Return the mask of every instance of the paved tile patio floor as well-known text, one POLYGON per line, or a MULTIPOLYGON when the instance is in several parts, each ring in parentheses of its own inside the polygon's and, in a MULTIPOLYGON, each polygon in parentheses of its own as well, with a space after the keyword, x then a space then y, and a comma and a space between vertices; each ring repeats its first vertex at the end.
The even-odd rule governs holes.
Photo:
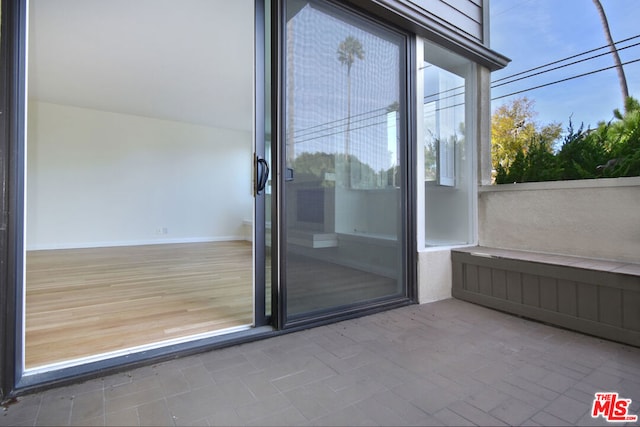
POLYGON ((632 400, 631 413, 640 415, 640 349, 614 343, 529 321, 457 300, 446 300, 419 306, 412 306, 357 319, 171 361, 69 386, 22 397, 0 413, 0 425, 151 425, 155 426, 278 425, 492 425, 607 425, 603 418, 592 419, 590 413, 595 391, 615 391, 632 400))

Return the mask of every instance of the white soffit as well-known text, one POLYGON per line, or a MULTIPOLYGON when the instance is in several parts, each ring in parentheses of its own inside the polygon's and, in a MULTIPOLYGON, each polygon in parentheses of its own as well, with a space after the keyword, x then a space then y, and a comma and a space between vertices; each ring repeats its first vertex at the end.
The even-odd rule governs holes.
POLYGON ((253 121, 254 13, 253 0, 55 0, 30 0, 29 61, 29 98, 47 102, 230 129, 251 130, 253 121))

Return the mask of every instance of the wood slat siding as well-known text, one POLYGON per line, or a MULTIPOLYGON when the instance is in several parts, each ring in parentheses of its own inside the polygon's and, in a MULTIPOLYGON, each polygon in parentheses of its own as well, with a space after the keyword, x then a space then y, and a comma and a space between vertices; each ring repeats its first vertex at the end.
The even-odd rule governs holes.
POLYGON ((640 347, 640 269, 627 269, 615 272, 616 263, 612 263, 611 269, 606 269, 606 262, 595 261, 593 269, 587 266, 551 264, 535 260, 535 254, 530 261, 523 258, 521 251, 517 258, 481 255, 471 250, 464 249, 452 251, 453 277, 452 296, 460 299, 596 336, 640 347))
POLYGON ((475 40, 481 43, 483 42, 483 9, 482 0, 410 0, 410 2, 419 7, 428 13, 449 24, 459 33, 475 40))
POLYGON ((446 48, 460 54, 492 71, 504 68, 509 63, 510 59, 490 49, 488 45, 488 30, 483 24, 488 11, 483 8, 487 3, 483 0, 345 0, 351 5, 361 8, 371 14, 414 33, 446 48))

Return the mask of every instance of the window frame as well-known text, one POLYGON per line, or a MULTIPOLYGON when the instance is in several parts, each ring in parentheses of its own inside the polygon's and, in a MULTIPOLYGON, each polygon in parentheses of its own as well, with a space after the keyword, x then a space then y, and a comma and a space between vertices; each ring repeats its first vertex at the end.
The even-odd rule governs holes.
POLYGON ((418 247, 420 251, 440 250, 460 247, 477 245, 478 239, 478 221, 477 204, 478 190, 477 186, 478 164, 478 150, 481 135, 479 127, 481 120, 480 95, 478 82, 480 70, 480 66, 472 60, 433 41, 417 36, 416 48, 417 80, 416 92, 417 96, 416 106, 418 119, 416 124, 417 142, 417 177, 418 187, 417 197, 418 247), (465 76, 434 63, 440 68, 464 79, 464 126, 465 130, 464 143, 462 147, 458 146, 454 148, 454 163, 455 175, 453 180, 442 180, 440 163, 442 155, 439 148, 436 154, 436 179, 428 180, 426 176, 424 133, 428 131, 424 122, 425 109, 424 98, 424 68, 426 63, 432 64, 425 56, 425 44, 431 44, 462 60, 467 61, 465 76), (428 244, 426 223, 428 215, 427 185, 436 185, 443 191, 459 191, 459 186, 463 185, 467 191, 466 199, 467 209, 464 225, 467 229, 466 242, 444 241, 438 244, 434 241, 428 244), (462 148, 465 153, 465 160, 460 162, 460 155, 462 148))

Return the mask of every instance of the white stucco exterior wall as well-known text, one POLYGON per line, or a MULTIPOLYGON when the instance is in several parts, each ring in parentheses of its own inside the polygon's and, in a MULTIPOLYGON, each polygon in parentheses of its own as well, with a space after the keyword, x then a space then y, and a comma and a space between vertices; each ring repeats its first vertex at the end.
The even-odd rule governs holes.
MULTIPOLYGON (((417 185, 417 211, 416 215, 417 223, 418 267, 418 297, 419 303, 426 303, 444 299, 451 298, 452 276, 451 251, 452 247, 427 247, 425 239, 425 203, 426 197, 424 185, 417 185)), ((477 91, 477 95, 474 99, 474 107, 469 109, 474 112, 474 116, 466 118, 468 125, 473 128, 475 154, 473 172, 477 185, 490 184, 491 180, 491 127, 490 72, 487 68, 477 65, 475 82, 471 82, 470 87, 477 91)), ((468 246, 476 246, 478 239, 478 213, 476 203, 472 203, 468 214, 472 224, 473 236, 468 246)), ((416 156, 417 160, 416 178, 418 183, 424 183, 424 144, 418 143, 416 156)), ((419 37, 417 46, 418 58, 417 64, 422 64, 422 56, 423 46, 419 37)), ((418 119, 417 124, 418 141, 423 140, 419 137, 423 133, 422 124, 418 119)), ((422 117, 422 104, 419 99, 417 107, 417 116, 422 117)), ((422 79, 418 77, 417 92, 422 93, 422 79)), ((473 197, 477 197, 475 191, 473 197)))
POLYGON ((426 303, 451 298, 452 278, 451 249, 448 248, 439 250, 430 250, 420 251, 418 255, 418 294, 420 303, 426 303))
POLYGON ((633 262, 640 262, 640 177, 622 178, 485 186, 481 188, 479 196, 479 245, 507 249, 525 250, 633 262))

